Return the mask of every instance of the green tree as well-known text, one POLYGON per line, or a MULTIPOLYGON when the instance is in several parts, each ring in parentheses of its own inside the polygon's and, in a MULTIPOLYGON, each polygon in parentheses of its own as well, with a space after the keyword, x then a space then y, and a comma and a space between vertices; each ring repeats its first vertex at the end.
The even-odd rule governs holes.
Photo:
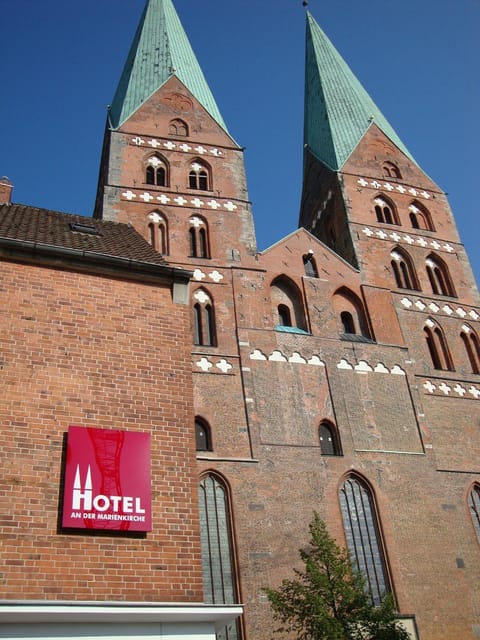
POLYGON ((309 526, 310 536, 309 547, 299 550, 301 560, 304 564, 304 570, 294 569, 295 579, 283 581, 278 589, 264 588, 272 608, 274 618, 281 626, 274 633, 291 634, 300 640, 410 640, 410 636, 395 619, 394 603, 391 594, 386 594, 379 607, 374 606, 369 595, 365 590, 362 576, 353 569, 347 552, 339 547, 328 532, 326 526, 316 512, 309 526))

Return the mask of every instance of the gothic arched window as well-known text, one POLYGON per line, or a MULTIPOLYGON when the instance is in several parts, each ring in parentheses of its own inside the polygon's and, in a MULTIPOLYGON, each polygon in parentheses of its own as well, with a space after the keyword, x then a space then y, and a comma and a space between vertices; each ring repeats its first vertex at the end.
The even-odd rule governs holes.
POLYGON ((302 258, 304 266, 306 276, 311 277, 318 278, 318 271, 315 259, 313 255, 313 251, 306 253, 302 258))
POLYGON ((165 160, 157 155, 153 155, 148 158, 145 173, 145 180, 146 184, 158 186, 168 186, 168 166, 165 160))
MULTIPOLYGON (((199 508, 204 596, 206 604, 234 604, 238 602, 238 596, 235 561, 235 552, 233 544, 232 523, 229 492, 226 484, 220 476, 214 473, 209 473, 201 479, 199 489, 199 508)), ((217 632, 217 640, 241 640, 241 626, 239 621, 231 623, 217 632)))
POLYGON ((169 134, 183 137, 188 136, 188 126, 183 120, 179 119, 175 119, 169 122, 169 134))
POLYGON ((398 166, 391 162, 387 161, 382 165, 383 176, 387 178, 392 178, 401 179, 401 174, 398 166))
POLYGON ((409 205, 409 216, 413 229, 421 229, 430 231, 434 230, 432 219, 429 211, 420 203, 415 201, 409 205))
POLYGON ((319 427, 320 448, 323 455, 341 455, 341 451, 338 433, 334 425, 327 421, 322 421, 319 427))
POLYGON ((150 243, 155 250, 163 255, 168 255, 169 251, 168 242, 168 224, 166 218, 161 214, 157 212, 153 212, 148 216, 151 221, 148 225, 149 233, 149 239, 150 243))
POLYGON ((210 427, 206 421, 199 417, 195 417, 195 426, 196 448, 197 451, 212 451, 212 446, 211 431, 210 427))
POLYGON ((444 262, 438 256, 431 254, 427 257, 426 264, 427 274, 430 282, 433 294, 454 297, 456 297, 455 292, 448 268, 444 262))
POLYGON ((478 541, 480 545, 480 485, 476 484, 475 483, 469 494, 468 499, 468 505, 473 524, 477 537, 478 541))
POLYGON ((189 188, 199 190, 211 190, 211 173, 209 167, 205 163, 198 160, 194 160, 196 161, 192 162, 189 174, 189 188))
POLYGON ((271 296, 274 314, 274 322, 277 329, 281 330, 281 327, 296 327, 306 332, 307 328, 303 305, 303 301, 300 291, 295 283, 285 276, 279 276, 272 281, 270 289, 271 296))
POLYGON ((193 322, 194 344, 206 346, 216 346, 217 342, 216 337, 216 331, 214 307, 213 302, 211 298, 204 289, 198 289, 193 296, 194 300, 193 309, 193 322))
POLYGON ((372 491, 366 482, 354 475, 350 475, 343 484, 340 490, 340 502, 347 545, 353 565, 364 575, 366 588, 370 594, 374 605, 379 605, 384 594, 391 590, 384 550, 372 491))
POLYGON ((203 258, 210 258, 210 253, 208 231, 208 227, 206 221, 202 218, 198 216, 192 216, 190 219, 190 227, 188 232, 189 236, 189 247, 190 257, 203 258))
POLYGON ((480 343, 477 335, 473 329, 468 325, 466 324, 462 326, 462 331, 460 335, 464 345, 467 356, 468 357, 472 373, 476 374, 480 373, 480 343))
POLYGON ((366 316, 361 301, 353 292, 346 288, 342 287, 335 294, 333 298, 333 307, 340 321, 340 333, 348 335, 361 335, 366 338, 371 339, 366 316))
POLYGON ((424 329, 424 333, 428 350, 431 358, 432 363, 435 369, 449 371, 453 371, 454 370, 452 361, 443 331, 436 322, 429 318, 426 322, 424 329))
POLYGON ((379 196, 374 199, 376 217, 378 222, 387 224, 396 225, 400 225, 397 212, 393 202, 386 198, 387 197, 379 196))
POLYGON ((419 290, 418 282, 413 263, 409 255, 402 249, 398 247, 391 251, 391 265, 394 275, 397 287, 405 289, 415 290, 419 290))

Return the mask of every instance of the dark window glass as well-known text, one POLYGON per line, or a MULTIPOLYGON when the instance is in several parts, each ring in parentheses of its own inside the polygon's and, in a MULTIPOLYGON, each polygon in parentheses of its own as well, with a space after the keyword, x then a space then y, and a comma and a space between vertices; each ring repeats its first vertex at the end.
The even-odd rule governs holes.
POLYGON ((320 426, 319 431, 320 445, 321 451, 323 455, 340 455, 340 452, 337 439, 337 435, 333 426, 332 426, 327 423, 323 422, 320 426))
POLYGON ((196 418, 195 423, 196 447, 196 451, 212 451, 210 429, 209 425, 202 420, 196 418))
POLYGON ((352 314, 346 311, 342 311, 340 316, 343 328, 343 332, 347 334, 356 334, 355 326, 354 321, 352 314))
POLYGON ((469 508, 472 520, 479 544, 480 542, 480 487, 477 485, 475 485, 469 494, 468 503, 469 508))
POLYGON ((286 305, 282 304, 278 305, 278 313, 279 325, 284 326, 292 326, 292 323, 290 310, 286 305))

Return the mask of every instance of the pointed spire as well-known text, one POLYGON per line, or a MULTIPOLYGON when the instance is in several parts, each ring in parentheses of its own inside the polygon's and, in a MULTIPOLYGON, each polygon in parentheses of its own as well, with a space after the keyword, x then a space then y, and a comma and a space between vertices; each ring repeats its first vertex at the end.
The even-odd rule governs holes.
POLYGON ((414 162, 413 158, 400 139, 336 49, 308 11, 307 17, 305 98, 305 122, 304 143, 316 157, 333 170, 340 170, 372 123, 376 124, 398 148, 402 151, 414 162))
POLYGON ((117 128, 129 117, 156 91, 173 75, 177 76, 223 129, 227 131, 225 124, 177 14, 171 0, 147 0, 146 5, 137 30, 115 95, 110 110, 110 123, 113 128, 117 128))

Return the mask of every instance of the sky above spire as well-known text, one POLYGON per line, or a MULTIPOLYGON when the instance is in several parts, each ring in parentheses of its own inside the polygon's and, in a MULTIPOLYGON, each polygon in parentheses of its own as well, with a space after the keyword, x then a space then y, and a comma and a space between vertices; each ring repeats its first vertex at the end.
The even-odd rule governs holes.
POLYGON ((373 122, 386 134, 391 141, 409 157, 414 160, 394 130, 375 104, 342 57, 311 15, 307 13, 305 88, 305 107, 304 142, 315 156, 333 170, 340 170, 373 122))
POLYGON ((112 128, 117 128, 129 117, 156 91, 173 75, 177 76, 222 128, 227 132, 227 128, 208 85, 171 0, 147 0, 146 4, 110 109, 110 120, 112 128))

